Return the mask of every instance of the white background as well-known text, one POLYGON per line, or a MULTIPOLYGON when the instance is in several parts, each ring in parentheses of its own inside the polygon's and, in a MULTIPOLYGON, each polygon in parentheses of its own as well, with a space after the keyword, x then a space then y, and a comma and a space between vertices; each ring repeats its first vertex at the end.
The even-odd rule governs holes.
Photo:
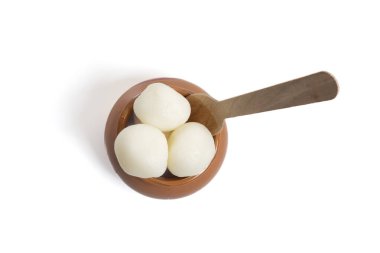
POLYGON ((0 252, 221 252, 380 252, 380 209, 379 114, 380 16, 376 1, 260 1, 142 1, 0 1, 0 152, 0 252), (217 99, 223 99, 316 72, 324 69, 334 74, 340 84, 340 93, 334 101, 228 120, 229 144, 226 159, 219 173, 210 184, 196 194, 178 200, 157 200, 140 195, 124 184, 113 171, 106 155, 103 143, 103 133, 106 117, 116 99, 133 84, 147 79, 165 76, 185 79, 201 86, 217 99))

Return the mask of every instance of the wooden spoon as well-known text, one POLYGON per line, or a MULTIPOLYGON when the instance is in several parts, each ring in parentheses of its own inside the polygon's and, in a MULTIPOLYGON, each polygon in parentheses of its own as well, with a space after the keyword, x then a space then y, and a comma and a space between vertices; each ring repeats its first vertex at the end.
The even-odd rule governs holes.
POLYGON ((269 87, 222 101, 218 101, 206 94, 193 94, 187 97, 191 107, 191 113, 189 121, 201 123, 207 127, 213 135, 217 134, 221 129, 223 125, 224 119, 239 116, 280 109, 324 101, 330 100, 336 97, 338 90, 338 85, 334 78, 328 72, 319 72, 314 74, 269 87))

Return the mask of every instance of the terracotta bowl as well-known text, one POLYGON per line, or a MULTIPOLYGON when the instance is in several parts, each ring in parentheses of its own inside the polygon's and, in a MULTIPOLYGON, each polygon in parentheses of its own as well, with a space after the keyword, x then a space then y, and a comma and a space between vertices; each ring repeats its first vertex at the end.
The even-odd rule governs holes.
POLYGON ((113 107, 108 117, 105 130, 105 142, 108 155, 113 167, 117 173, 125 183, 138 192, 147 196, 158 198, 167 199, 183 197, 191 194, 197 191, 207 184, 215 175, 221 166, 225 156, 227 147, 227 129, 225 125, 220 133, 214 136, 216 148, 216 155, 207 169, 200 175, 189 177, 177 177, 173 175, 167 170, 165 174, 161 177, 144 179, 128 175, 123 171, 118 162, 114 150, 114 142, 119 132, 126 127, 136 123, 136 118, 133 112, 133 104, 136 97, 150 84, 158 82, 168 85, 183 95, 187 96, 193 93, 206 93, 203 89, 189 82, 180 79, 170 78, 159 78, 145 81, 132 87, 119 98, 113 107))

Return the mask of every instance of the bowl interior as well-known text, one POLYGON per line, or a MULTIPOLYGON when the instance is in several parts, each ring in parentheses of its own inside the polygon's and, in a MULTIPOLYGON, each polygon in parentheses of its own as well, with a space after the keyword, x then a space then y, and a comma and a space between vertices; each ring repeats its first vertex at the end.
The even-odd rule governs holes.
POLYGON ((110 113, 107 121, 105 133, 105 142, 109 158, 115 170, 125 183, 137 191, 148 196, 158 198, 176 198, 185 196, 193 193, 201 188, 209 182, 215 175, 219 169, 223 161, 226 152, 227 142, 227 130, 225 125, 220 133, 214 136, 214 140, 216 148, 216 155, 206 170, 202 173, 196 176, 188 177, 177 177, 171 174, 168 170, 161 177, 144 179, 131 176, 124 172, 121 168, 117 160, 114 150, 114 142, 118 133, 128 126, 139 122, 133 111, 133 103, 137 96, 150 84, 158 82, 167 84, 185 97, 193 93, 205 93, 205 91, 193 84, 180 79, 170 78, 159 78, 145 81, 134 86, 124 93, 115 104, 110 113))

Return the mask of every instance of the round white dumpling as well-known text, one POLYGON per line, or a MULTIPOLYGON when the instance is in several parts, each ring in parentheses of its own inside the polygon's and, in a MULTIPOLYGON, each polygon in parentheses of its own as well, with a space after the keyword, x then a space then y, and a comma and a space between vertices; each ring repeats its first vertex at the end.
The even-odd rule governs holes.
POLYGON ((173 175, 180 177, 193 176, 201 173, 208 167, 214 156, 216 151, 213 137, 207 128, 202 124, 193 122, 189 122, 181 126, 172 132, 169 138, 169 151, 168 168, 173 175))
POLYGON ((134 112, 138 118, 142 123, 149 124, 156 127, 165 132, 173 130, 187 121, 190 115, 191 109, 190 105, 186 98, 170 87, 161 83, 155 83, 148 86, 136 99, 133 106, 134 112))
POLYGON ((152 126, 144 124, 138 124, 127 127, 120 132, 117 137, 114 144, 115 153, 118 161, 121 167, 127 174, 142 178, 159 177, 164 173, 167 167, 168 153, 168 146, 166 137, 160 130, 152 126))

